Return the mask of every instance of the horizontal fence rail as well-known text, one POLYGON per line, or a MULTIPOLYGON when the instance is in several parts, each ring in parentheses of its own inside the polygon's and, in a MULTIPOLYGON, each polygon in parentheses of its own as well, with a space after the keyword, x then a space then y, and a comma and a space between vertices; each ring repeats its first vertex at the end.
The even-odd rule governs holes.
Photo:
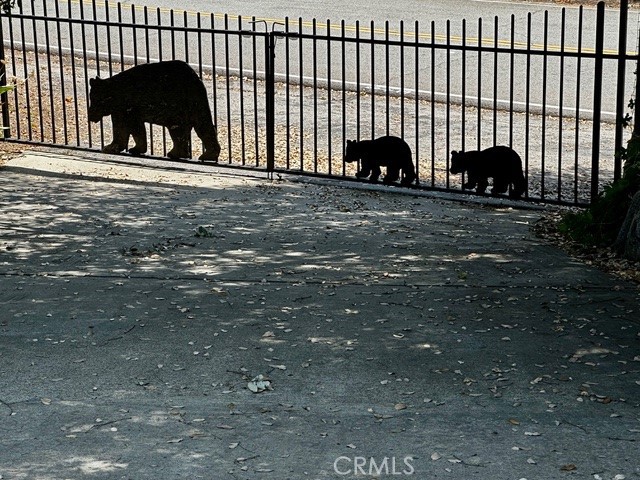
MULTIPOLYGON (((386 135, 402 136, 411 147, 420 187, 461 192, 462 179, 449 173, 451 151, 483 149, 495 145, 511 145, 522 157, 528 188, 525 199, 566 204, 588 204, 604 184, 620 174, 621 129, 616 127, 634 90, 636 52, 626 52, 626 43, 609 43, 619 32, 604 32, 604 4, 598 10, 572 9, 534 17, 452 22, 441 25, 356 23, 352 25, 287 19, 276 23, 256 19, 142 7, 122 3, 32 0, 10 14, 3 14, 0 24, 1 82, 16 84, 16 88, 4 96, 2 108, 5 139, 99 150, 112 139, 110 121, 93 124, 87 120, 90 78, 109 77, 134 65, 178 58, 190 64, 204 81, 222 149, 219 164, 353 179, 357 166, 342 162, 347 139, 364 140, 386 135)), ((148 131, 151 156, 166 156, 170 140, 164 128, 153 125, 148 131)), ((193 135, 193 159, 202 152, 200 141, 193 135)))

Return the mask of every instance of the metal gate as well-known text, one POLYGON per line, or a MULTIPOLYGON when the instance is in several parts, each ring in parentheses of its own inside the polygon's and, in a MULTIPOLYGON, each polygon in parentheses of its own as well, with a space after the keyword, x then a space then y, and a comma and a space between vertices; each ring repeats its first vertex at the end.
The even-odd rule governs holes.
MULTIPOLYGON (((522 156, 528 185, 527 200, 576 205, 588 204, 605 184, 621 174, 620 150, 625 139, 622 124, 628 99, 634 91, 636 52, 627 52, 627 10, 606 11, 602 2, 597 9, 573 8, 520 18, 448 21, 443 25, 359 23, 353 24, 284 19, 280 22, 103 2, 35 0, 2 17, 0 24, 0 84, 15 84, 17 88, 1 97, 5 140, 97 150, 110 141, 111 123, 89 124, 87 116, 90 77, 107 77, 137 64, 179 58, 191 64, 205 82, 222 147, 220 165, 354 179, 355 167, 342 161, 346 139, 370 139, 389 134, 402 137, 410 144, 418 171, 418 187, 461 192, 461 179, 448 173, 450 151, 483 149, 497 144, 511 145, 522 156), (617 30, 612 32, 604 20, 619 15, 617 30)), ((163 156, 168 149, 165 129, 153 125, 149 130, 150 155, 163 156)), ((196 136, 192 142, 194 159, 200 150, 196 136)))

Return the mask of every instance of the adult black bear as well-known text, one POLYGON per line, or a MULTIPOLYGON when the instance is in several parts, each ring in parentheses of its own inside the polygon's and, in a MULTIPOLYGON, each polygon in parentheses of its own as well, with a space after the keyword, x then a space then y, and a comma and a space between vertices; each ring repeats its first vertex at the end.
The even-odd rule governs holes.
POLYGON ((383 180, 384 184, 391 184, 397 181, 402 171, 401 185, 410 185, 416 178, 416 174, 410 147, 403 139, 393 136, 386 136, 371 140, 365 140, 361 141, 347 140, 344 161, 349 163, 361 160, 361 168, 356 174, 357 178, 368 178, 372 182, 376 182, 381 174, 381 166, 387 167, 387 172, 383 180))
POLYGON ((147 140, 145 122, 167 127, 174 146, 166 155, 171 158, 188 158, 190 134, 192 127, 203 142, 203 153, 199 158, 203 160, 218 161, 220 150, 216 129, 213 123, 206 90, 204 85, 194 70, 183 61, 166 61, 155 63, 138 65, 106 79, 94 78, 90 79, 90 104, 87 117, 93 122, 98 122, 105 116, 112 115, 113 141, 101 150, 107 153, 118 153, 128 148, 130 134, 136 144, 128 150, 131 155, 141 155, 147 151, 147 140))
POLYGON ((476 187, 476 193, 484 193, 488 185, 488 178, 493 177, 492 194, 505 193, 511 187, 509 196, 513 198, 520 198, 527 190, 527 184, 522 169, 522 162, 520 157, 512 148, 505 146, 496 146, 480 151, 472 151, 462 152, 452 151, 450 172, 454 174, 467 172, 467 182, 461 186, 464 190, 476 187))

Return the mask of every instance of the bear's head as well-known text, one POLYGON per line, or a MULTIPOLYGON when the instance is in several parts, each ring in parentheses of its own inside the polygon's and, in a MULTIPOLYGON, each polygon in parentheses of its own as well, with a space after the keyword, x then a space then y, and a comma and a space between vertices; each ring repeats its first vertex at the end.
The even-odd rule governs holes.
POLYGON ((117 96, 118 92, 114 91, 112 87, 110 87, 107 80, 106 80, 97 77, 90 79, 90 103, 88 111, 88 119, 92 122, 99 122, 103 117, 111 114, 113 110, 113 99, 117 96))
POLYGON ((463 173, 466 169, 466 165, 464 152, 451 151, 451 160, 450 173, 455 174, 463 173))
POLYGON ((354 140, 346 140, 346 147, 344 159, 344 162, 350 163, 358 161, 361 157, 359 145, 359 142, 354 140))

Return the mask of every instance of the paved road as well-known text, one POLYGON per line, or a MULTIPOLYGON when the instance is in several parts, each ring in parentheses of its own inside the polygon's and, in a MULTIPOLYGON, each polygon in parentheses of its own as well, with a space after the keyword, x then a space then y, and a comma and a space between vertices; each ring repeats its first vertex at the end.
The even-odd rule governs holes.
MULTIPOLYGON (((417 21, 426 29, 431 22, 435 22, 438 34, 445 35, 446 21, 451 20, 452 35, 459 35, 463 18, 468 22, 468 35, 476 35, 477 20, 481 18, 485 25, 490 25, 498 16, 506 27, 512 13, 518 21, 525 20, 530 13, 534 24, 544 18, 545 12, 549 13, 549 28, 552 42, 560 44, 559 30, 562 10, 566 10, 569 33, 575 34, 577 30, 577 21, 578 7, 562 7, 552 3, 536 3, 483 0, 458 1, 446 0, 425 1, 407 0, 395 2, 373 2, 365 0, 357 0, 346 2, 325 2, 284 0, 276 2, 269 1, 249 2, 238 0, 213 3, 205 1, 193 0, 185 4, 169 0, 139 0, 136 4, 207 12, 263 18, 280 21, 286 17, 295 20, 300 17, 307 21, 316 19, 320 22, 330 21, 337 26, 342 20, 352 25, 358 21, 367 26, 372 20, 380 27, 388 20, 394 29, 401 20, 411 26, 417 21)), ((615 49, 617 45, 617 30, 619 10, 610 8, 606 19, 608 35, 605 40, 609 48, 615 49)), ((595 7, 584 7, 585 17, 585 26, 588 30, 594 21, 595 7)), ((637 43, 637 32, 631 31, 628 36, 630 49, 634 50, 637 43)), ((631 10, 629 14, 631 26, 638 25, 639 10, 631 10)), ((576 46, 576 39, 569 36, 567 40, 569 46, 576 46)), ((586 45, 593 45, 593 39, 589 37, 584 39, 586 45)), ((517 36, 517 40, 525 40, 524 31, 517 36)), ((538 28, 533 34, 539 35, 543 32, 538 28)), ((506 35, 503 40, 510 39, 506 35)))

